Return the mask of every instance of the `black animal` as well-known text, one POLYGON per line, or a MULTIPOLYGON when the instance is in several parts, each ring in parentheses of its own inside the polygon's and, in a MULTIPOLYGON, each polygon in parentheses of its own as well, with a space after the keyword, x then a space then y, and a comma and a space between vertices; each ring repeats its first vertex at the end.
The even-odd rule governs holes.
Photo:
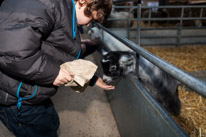
MULTIPOLYGON (((180 99, 179 101, 177 86, 178 86, 177 81, 177 80, 172 77, 168 74, 141 56, 139 56, 139 60, 138 76, 139 80, 142 84, 147 90, 170 114, 174 115, 178 115, 180 114, 181 104, 180 99)), ((108 52, 108 54, 104 55, 101 61, 103 69, 103 79, 106 83, 110 83, 113 80, 122 76, 126 76, 129 73, 135 73, 136 68, 136 56, 133 52, 115 51, 110 51, 112 52, 108 52)))

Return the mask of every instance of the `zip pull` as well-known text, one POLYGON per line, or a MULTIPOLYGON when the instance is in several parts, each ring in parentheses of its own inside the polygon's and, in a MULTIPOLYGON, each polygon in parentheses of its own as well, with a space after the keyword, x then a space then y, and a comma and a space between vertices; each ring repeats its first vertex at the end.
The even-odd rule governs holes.
POLYGON ((17 115, 20 116, 21 115, 20 111, 22 104, 22 100, 24 99, 20 98, 18 99, 17 108, 17 115))
POLYGON ((23 98, 19 96, 22 83, 23 82, 20 82, 17 92, 18 103, 17 104, 17 115, 20 116, 21 114, 20 109, 21 111, 22 101, 24 100, 33 98, 37 92, 37 85, 35 85, 35 90, 33 94, 31 96, 23 98))

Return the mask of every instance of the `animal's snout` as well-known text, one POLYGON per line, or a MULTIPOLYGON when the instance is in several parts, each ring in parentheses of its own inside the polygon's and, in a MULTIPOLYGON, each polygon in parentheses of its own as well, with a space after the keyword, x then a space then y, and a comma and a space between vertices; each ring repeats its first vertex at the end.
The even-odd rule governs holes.
POLYGON ((103 76, 102 80, 103 78, 103 82, 107 83, 105 84, 110 84, 112 81, 112 77, 104 75, 103 76))
POLYGON ((110 65, 109 71, 112 72, 116 71, 117 70, 117 66, 116 65, 112 65, 111 67, 110 65))

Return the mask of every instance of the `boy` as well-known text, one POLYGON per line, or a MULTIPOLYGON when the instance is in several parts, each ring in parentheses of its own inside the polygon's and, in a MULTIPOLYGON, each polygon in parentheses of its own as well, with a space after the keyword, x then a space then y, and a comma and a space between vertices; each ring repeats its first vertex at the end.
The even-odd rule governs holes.
MULTIPOLYGON (((59 124, 59 119, 57 114, 50 99, 57 91, 57 86, 59 86, 69 82, 72 78, 69 72, 63 69, 60 69, 60 64, 77 59, 81 53, 81 44, 79 34, 77 31, 77 25, 88 25, 93 19, 101 23, 107 18, 110 13, 112 5, 112 0, 26 0, 4 0, 0 7, 0 61, 0 119, 10 131, 19 137, 29 136, 36 137, 56 137, 59 124)), ((110 85, 106 85, 101 78, 93 77, 89 84, 94 85, 95 84, 100 87, 107 90, 114 89, 114 87, 110 85)))

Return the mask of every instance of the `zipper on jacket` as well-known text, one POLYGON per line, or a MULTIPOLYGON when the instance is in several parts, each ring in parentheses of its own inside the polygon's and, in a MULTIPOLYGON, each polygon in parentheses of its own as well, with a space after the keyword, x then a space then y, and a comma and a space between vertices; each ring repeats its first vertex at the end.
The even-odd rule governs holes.
POLYGON ((74 0, 72 0, 73 4, 73 39, 75 39, 76 38, 77 26, 76 11, 75 10, 75 4, 74 0))

